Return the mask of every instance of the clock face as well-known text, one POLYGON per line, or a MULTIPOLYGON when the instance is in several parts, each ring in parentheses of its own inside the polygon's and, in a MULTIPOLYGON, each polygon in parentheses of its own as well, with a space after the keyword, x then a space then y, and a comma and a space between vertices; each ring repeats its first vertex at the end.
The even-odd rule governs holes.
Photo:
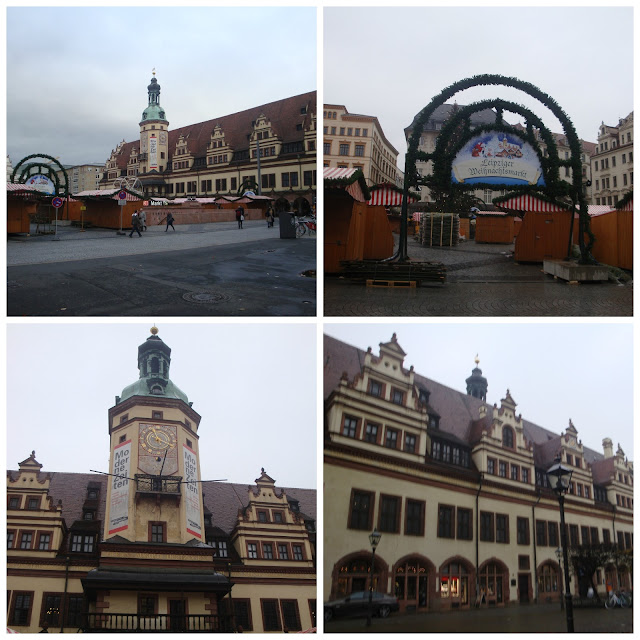
POLYGON ((138 440, 139 446, 138 467, 145 473, 157 475, 162 469, 162 475, 170 475, 177 472, 178 468, 177 443, 177 427, 153 423, 142 423, 139 427, 139 435, 138 440))
POLYGON ((165 132, 161 132, 159 136, 159 140, 161 144, 166 144, 167 137, 165 132))

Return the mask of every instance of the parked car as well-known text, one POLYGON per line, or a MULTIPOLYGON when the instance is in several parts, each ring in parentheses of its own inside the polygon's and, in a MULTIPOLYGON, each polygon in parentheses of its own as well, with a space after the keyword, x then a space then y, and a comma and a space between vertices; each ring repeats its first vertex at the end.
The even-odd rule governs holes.
MULTIPOLYGON (((324 604, 324 620, 328 621, 336 617, 346 617, 367 616, 369 608, 369 591, 361 591, 359 592, 354 592, 344 597, 328 602, 324 604)), ((397 598, 393 596, 374 591, 372 595, 372 615, 385 618, 392 612, 400 610, 397 598)))

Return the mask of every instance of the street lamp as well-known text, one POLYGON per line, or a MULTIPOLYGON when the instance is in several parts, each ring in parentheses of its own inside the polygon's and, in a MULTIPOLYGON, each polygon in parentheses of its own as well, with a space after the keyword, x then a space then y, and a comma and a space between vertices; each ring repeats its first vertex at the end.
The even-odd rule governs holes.
POLYGON ((381 534, 375 529, 369 536, 370 545, 372 549, 371 564, 370 574, 369 593, 368 611, 367 615, 366 626, 371 626, 372 610, 373 582, 375 552, 381 538, 381 534))
MULTIPOLYGON (((559 547, 555 550, 555 554, 557 558, 558 564, 560 571, 562 570, 562 557, 563 553, 562 549, 559 547)), ((560 597, 561 610, 564 610, 564 601, 562 597, 560 597)))
POLYGON ((569 580, 569 572, 564 512, 564 503, 565 495, 571 485, 572 469, 563 465, 558 457, 556 459, 555 464, 547 471, 547 475, 550 486, 558 498, 560 511, 561 531, 561 543, 564 567, 565 589, 565 607, 567 623, 567 632, 574 632, 573 611, 569 580))

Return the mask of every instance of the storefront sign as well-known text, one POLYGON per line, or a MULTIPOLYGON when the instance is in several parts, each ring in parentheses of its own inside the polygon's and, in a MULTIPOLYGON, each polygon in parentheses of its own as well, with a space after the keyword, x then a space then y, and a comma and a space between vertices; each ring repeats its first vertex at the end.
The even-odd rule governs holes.
POLYGON ((109 514, 109 526, 108 531, 110 535, 127 529, 129 516, 128 512, 129 502, 129 478, 131 457, 132 441, 130 440, 116 446, 113 452, 111 486, 111 494, 109 514))
POLYGON ((183 447, 184 458, 185 496, 185 504, 186 532, 202 540, 201 515, 201 506, 200 485, 198 482, 197 457, 194 451, 185 444, 183 447))
POLYGON ((518 137, 501 132, 489 132, 481 136, 472 138, 458 153, 452 163, 452 182, 465 184, 484 183, 499 185, 534 185, 541 186, 545 184, 539 159, 533 147, 518 137))

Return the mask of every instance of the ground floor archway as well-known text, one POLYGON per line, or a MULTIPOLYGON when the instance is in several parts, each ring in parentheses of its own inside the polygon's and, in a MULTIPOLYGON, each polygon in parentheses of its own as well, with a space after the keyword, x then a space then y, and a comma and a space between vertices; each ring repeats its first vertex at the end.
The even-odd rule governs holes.
POLYGON ((478 579, 478 604, 481 606, 485 604, 489 606, 503 606, 509 602, 509 569, 502 561, 496 558, 491 558, 483 563, 479 568, 478 579))
POLYGON ((435 594, 435 567, 431 561, 421 555, 411 555, 403 558, 396 563, 393 569, 393 592, 398 599, 401 611, 412 611, 428 609, 435 594))
POLYGON ((559 563, 550 560, 543 563, 538 567, 537 574, 537 592, 538 602, 556 602, 560 600, 562 596, 562 578, 559 563))
POLYGON ((371 578, 371 552, 361 551, 342 558, 333 567, 330 600, 343 597, 355 592, 369 590, 372 578, 373 590, 386 593, 388 581, 388 564, 376 554, 374 561, 373 574, 371 578))
POLYGON ((436 579, 436 593, 437 597, 434 608, 440 609, 469 608, 474 600, 475 594, 475 569, 473 564, 461 556, 455 556, 447 560, 440 566, 436 579))

